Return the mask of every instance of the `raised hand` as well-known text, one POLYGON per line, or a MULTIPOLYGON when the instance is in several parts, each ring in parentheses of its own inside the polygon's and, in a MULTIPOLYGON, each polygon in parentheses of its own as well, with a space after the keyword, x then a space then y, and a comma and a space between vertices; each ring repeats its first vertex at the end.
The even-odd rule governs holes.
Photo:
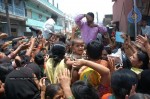
POLYGON ((136 85, 132 85, 132 87, 130 91, 130 94, 125 96, 125 99, 129 99, 129 97, 137 93, 136 92, 135 89, 136 91, 136 85))
POLYGON ((26 39, 27 37, 26 36, 22 36, 22 39, 26 39))
POLYGON ((85 64, 85 60, 83 59, 76 59, 73 64, 73 66, 81 67, 85 64))
POLYGON ((44 78, 41 78, 39 84, 41 91, 45 92, 46 91, 46 87, 45 82, 46 77, 42 77, 44 78))
POLYGON ((137 35, 136 42, 137 42, 141 44, 142 45, 147 46, 145 45, 149 44, 148 39, 146 34, 145 37, 141 35, 139 35, 138 37, 137 35))
POLYGON ((111 73, 115 71, 115 59, 108 57, 108 68, 110 69, 111 73))
POLYGON ((122 37, 123 37, 125 41, 124 44, 124 48, 128 48, 127 49, 131 46, 131 43, 130 36, 128 36, 125 34, 123 34, 122 37))
POLYGON ((33 43, 36 41, 36 38, 32 37, 31 36, 30 42, 33 43))
POLYGON ((69 70, 66 68, 62 71, 60 71, 58 78, 59 82, 64 90, 66 87, 70 87, 71 82, 71 78, 70 75, 71 75, 69 70))
POLYGON ((4 85, 1 81, 0 79, 0 95, 4 93, 5 89, 4 90, 4 85))
POLYGON ((30 43, 23 43, 19 46, 20 50, 24 50, 28 48, 30 45, 30 43))
POLYGON ((65 95, 66 99, 71 99, 69 98, 73 99, 75 98, 72 98, 73 96, 72 92, 70 87, 71 83, 70 71, 66 68, 62 71, 60 71, 60 73, 58 77, 59 83, 60 83, 65 95))
POLYGON ((1 33, 0 35, 0 39, 7 38, 9 36, 5 33, 1 33))

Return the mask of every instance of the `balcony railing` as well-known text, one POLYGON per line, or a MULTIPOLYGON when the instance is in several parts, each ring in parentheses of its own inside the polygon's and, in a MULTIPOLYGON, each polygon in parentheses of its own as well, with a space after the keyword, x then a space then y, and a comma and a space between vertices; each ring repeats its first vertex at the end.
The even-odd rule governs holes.
POLYGON ((41 3, 42 3, 42 4, 47 6, 55 12, 60 13, 58 14, 63 15, 63 12, 57 8, 47 1, 45 0, 36 0, 41 3))
MULTIPOLYGON (((26 24, 30 26, 34 26, 42 29, 44 25, 44 22, 43 22, 33 19, 28 18, 26 22, 26 24)), ((59 31, 63 29, 63 27, 57 24, 54 26, 54 29, 57 31, 59 31)))
MULTIPOLYGON (((25 17, 25 9, 23 8, 19 8, 15 6, 13 7, 12 5, 8 5, 9 13, 10 14, 17 16, 25 17)), ((1 2, 0 3, 0 12, 2 12, 6 13, 5 10, 5 4, 1 2)))

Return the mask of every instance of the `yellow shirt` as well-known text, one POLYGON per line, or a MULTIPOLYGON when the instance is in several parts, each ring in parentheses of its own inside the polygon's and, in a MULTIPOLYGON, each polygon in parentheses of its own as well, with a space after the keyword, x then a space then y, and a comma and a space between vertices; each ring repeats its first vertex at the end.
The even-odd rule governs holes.
POLYGON ((59 72, 66 68, 67 67, 65 63, 64 64, 64 60, 65 59, 61 60, 62 61, 55 66, 57 67, 53 67, 54 62, 52 58, 48 59, 48 61, 46 63, 46 74, 51 83, 52 84, 56 84, 58 81, 57 80, 59 72))
POLYGON ((139 74, 144 70, 142 69, 137 68, 133 67, 132 67, 131 70, 137 74, 139 74))
MULTIPOLYGON (((80 75, 80 80, 87 81, 88 82, 96 88, 98 87, 100 83, 101 77, 99 73, 93 69, 89 67, 87 67, 84 71, 83 69, 83 73, 82 71, 80 75)), ((97 61, 95 62, 99 64, 100 64, 106 67, 108 66, 108 65, 107 61, 103 60, 99 60, 97 61)))
POLYGON ((92 86, 97 87, 98 87, 98 86, 100 83, 100 74, 91 68, 87 67, 80 75, 80 80, 81 80, 89 82, 92 86))

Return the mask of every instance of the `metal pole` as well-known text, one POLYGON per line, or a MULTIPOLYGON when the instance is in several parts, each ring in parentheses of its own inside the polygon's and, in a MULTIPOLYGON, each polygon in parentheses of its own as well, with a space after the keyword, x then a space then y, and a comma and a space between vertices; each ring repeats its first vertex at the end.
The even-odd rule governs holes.
POLYGON ((99 21, 98 16, 98 12, 96 12, 97 20, 97 25, 99 21))
MULTIPOLYGON (((134 17, 135 23, 134 21, 135 25, 135 40, 137 36, 137 22, 136 21, 137 15, 138 14, 134 13, 134 17)), ((134 0, 134 12, 136 8, 136 0, 134 0)))
POLYGON ((8 9, 9 11, 8 6, 8 0, 5 0, 5 9, 6 13, 7 23, 8 35, 11 36, 11 29, 10 24, 9 13, 8 9))

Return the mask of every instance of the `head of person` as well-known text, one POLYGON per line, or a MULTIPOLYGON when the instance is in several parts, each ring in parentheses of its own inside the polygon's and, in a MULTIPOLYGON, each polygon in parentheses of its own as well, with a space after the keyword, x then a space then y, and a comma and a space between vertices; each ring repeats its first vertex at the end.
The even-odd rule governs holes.
POLYGON ((0 79, 4 84, 5 80, 5 79, 10 72, 14 70, 12 69, 14 69, 10 60, 7 56, 6 58, 0 59, 0 79))
POLYGON ((48 99, 65 99, 63 90, 59 84, 51 84, 47 86, 46 89, 45 98, 48 99))
POLYGON ((0 53, 0 59, 2 59, 6 57, 5 53, 1 52, 0 53))
POLYGON ((1 50, 4 54, 8 56, 11 52, 11 49, 8 48, 8 46, 6 47, 1 50))
POLYGON ((58 34, 59 41, 62 41, 60 42, 66 43, 66 37, 63 33, 59 33, 59 36, 58 34))
POLYGON ((46 48, 42 48, 41 51, 43 54, 44 55, 48 54, 47 53, 47 49, 46 48))
POLYGON ((147 20, 146 19, 142 19, 142 20, 141 24, 143 28, 144 27, 147 25, 147 20))
POLYGON ((42 75, 42 71, 39 66, 35 63, 30 63, 25 66, 30 69, 31 69, 38 79, 38 80, 41 79, 42 75))
POLYGON ((56 34, 52 33, 50 37, 51 44, 52 43, 54 43, 59 41, 59 38, 56 34))
POLYGON ((143 51, 138 51, 138 52, 133 54, 130 58, 130 59, 132 66, 136 67, 137 68, 147 69, 148 68, 149 58, 147 54, 148 53, 141 52, 143 51))
POLYGON ((81 81, 75 81, 77 82, 73 83, 71 88, 73 95, 75 98, 76 99, 99 99, 98 93, 97 92, 93 86, 87 82, 81 81))
POLYGON ((34 62, 40 66, 42 69, 44 65, 44 53, 43 55, 40 51, 40 53, 36 54, 34 58, 34 62))
POLYGON ((107 60, 107 58, 108 60, 107 55, 111 54, 111 48, 109 46, 105 46, 102 52, 102 58, 103 60, 107 60))
POLYGON ((88 12, 86 15, 88 16, 86 16, 87 22, 89 25, 93 23, 94 21, 94 14, 92 12, 88 12))
POLYGON ((86 45, 88 46, 86 47, 87 51, 86 53, 89 59, 96 60, 100 59, 102 56, 103 47, 102 43, 98 42, 100 41, 95 40, 93 41, 92 41, 86 45))
POLYGON ((63 42, 58 42, 54 44, 51 49, 51 54, 53 55, 51 55, 53 59, 55 62, 59 62, 63 59, 66 52, 66 48, 63 42))
POLYGON ((21 67, 20 69, 12 71, 11 74, 10 72, 6 78, 5 83, 5 90, 6 98, 9 99, 39 99, 40 97, 40 93, 38 85, 39 81, 38 83, 36 76, 31 69, 25 67, 21 67))
POLYGON ((131 69, 132 65, 131 62, 127 56, 127 55, 122 53, 122 60, 123 66, 121 66, 125 69, 131 69))
POLYGON ((82 55, 84 51, 84 45, 85 47, 83 40, 81 39, 76 39, 72 40, 72 45, 71 43, 72 48, 72 52, 75 54, 80 55, 82 55))
POLYGON ((67 40, 66 43, 66 52, 70 54, 72 51, 71 46, 72 48, 71 43, 73 43, 69 40, 67 40))
POLYGON ((130 70, 128 69, 121 69, 116 71, 112 74, 111 79, 111 87, 112 91, 116 98, 117 99, 125 99, 125 97, 127 94, 128 96, 133 85, 137 84, 138 83, 138 79, 136 74, 130 70))
POLYGON ((12 47, 14 50, 17 49, 18 43, 17 41, 13 40, 12 43, 12 47))
POLYGON ((115 42, 116 38, 115 39, 115 35, 113 35, 110 37, 111 41, 115 42))
POLYGON ((150 99, 150 95, 149 94, 137 93, 133 95, 128 98, 129 99, 150 99))
POLYGON ((149 74, 150 76, 150 70, 145 70, 141 73, 139 83, 137 87, 138 88, 138 92, 146 94, 150 94, 150 79, 149 74))
POLYGON ((20 55, 19 57, 19 55, 15 57, 15 61, 16 67, 13 68, 23 67, 29 63, 30 63, 30 57, 26 55, 20 55))

